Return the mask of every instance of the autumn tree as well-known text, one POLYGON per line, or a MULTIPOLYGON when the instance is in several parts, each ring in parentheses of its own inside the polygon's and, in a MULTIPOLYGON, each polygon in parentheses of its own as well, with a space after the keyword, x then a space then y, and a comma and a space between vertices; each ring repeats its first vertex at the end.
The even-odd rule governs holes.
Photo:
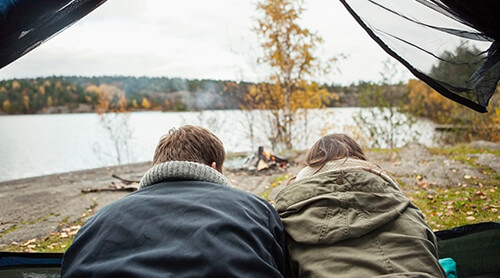
MULTIPOLYGON (((428 118, 438 124, 443 125, 449 129, 448 135, 443 138, 446 143, 455 143, 460 141, 483 140, 500 141, 500 107, 499 84, 497 84, 496 91, 489 103, 489 113, 480 114, 444 97, 421 81, 415 80, 410 80, 407 86, 409 94, 409 99, 410 103, 409 110, 416 116, 428 118)), ((440 56, 441 58, 431 69, 430 75, 441 82, 463 87, 470 87, 472 82, 474 82, 473 76, 483 62, 484 56, 475 46, 469 47, 460 44, 454 51, 446 51, 440 56), (454 61, 453 63, 447 61, 454 61)), ((472 90, 459 93, 462 96, 474 100, 478 100, 475 94, 472 90)))
POLYGON ((330 93, 313 82, 307 81, 308 79, 328 72, 330 67, 323 67, 318 58, 312 54, 323 41, 319 35, 299 26, 298 22, 304 10, 302 0, 263 0, 257 3, 257 10, 261 16, 257 18, 257 25, 254 30, 260 38, 264 54, 258 61, 271 67, 272 73, 268 81, 251 87, 246 97, 250 101, 246 101, 248 110, 248 103, 252 103, 250 108, 267 109, 272 112, 272 126, 269 138, 273 148, 279 147, 292 148, 292 125, 294 121, 295 112, 300 108, 318 108, 324 106, 325 100, 329 98, 330 93))
POLYGON ((423 82, 418 80, 410 80, 407 85, 410 112, 419 117, 427 118, 438 124, 450 129, 442 138, 445 143, 455 143, 463 141, 481 140, 496 141, 500 141, 500 85, 497 86, 496 92, 490 101, 489 113, 480 114, 476 112, 444 97, 423 82))

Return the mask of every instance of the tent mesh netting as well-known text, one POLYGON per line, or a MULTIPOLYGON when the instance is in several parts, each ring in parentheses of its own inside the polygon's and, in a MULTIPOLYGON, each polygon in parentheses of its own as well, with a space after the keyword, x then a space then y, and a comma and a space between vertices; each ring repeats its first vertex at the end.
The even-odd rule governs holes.
MULTIPOLYGON (((340 0, 357 21, 384 50, 403 64, 417 77, 446 97, 480 112, 486 112, 486 107, 495 90, 500 74, 499 34, 500 30, 500 0, 483 0, 479 1, 465 0, 340 0)), ((0 69, 28 52, 81 18, 102 4, 107 0, 0 0, 0 69)))
POLYGON ((463 0, 458 1, 454 0, 340 0, 355 19, 384 50, 404 65, 416 76, 444 96, 479 112, 486 112, 486 107, 496 88, 500 75, 500 56, 499 49, 500 27, 500 0, 483 0, 479 1, 463 0))
POLYGON ((0 69, 24 55, 41 44, 45 41, 63 30, 89 13, 107 0, 4 0, 0 0, 0 69))

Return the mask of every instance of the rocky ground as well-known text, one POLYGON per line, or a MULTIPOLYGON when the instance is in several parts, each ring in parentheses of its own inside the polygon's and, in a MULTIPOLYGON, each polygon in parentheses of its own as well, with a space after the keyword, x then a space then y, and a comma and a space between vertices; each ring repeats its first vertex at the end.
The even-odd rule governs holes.
MULTIPOLYGON (((101 168, 46 176, 5 182, 0 183, 0 212, 0 249, 15 242, 20 243, 36 239, 42 239, 55 232, 60 232, 65 227, 64 223, 78 223, 107 204, 128 194, 126 191, 104 191, 81 193, 87 189, 102 189, 126 185, 112 174, 128 180, 139 180, 145 171, 150 167, 150 162, 113 167, 101 168)), ((368 156, 404 184, 410 186, 462 186, 472 179, 480 179, 486 177, 482 171, 466 163, 441 155, 434 155, 422 145, 412 144, 395 153, 381 152, 369 152, 368 156)), ((226 170, 225 175, 238 188, 261 196, 272 202, 276 194, 286 185, 286 178, 296 175, 303 166, 304 153, 300 153, 288 158, 295 160, 286 171, 281 169, 252 172, 241 170, 226 170)), ((486 165, 500 175, 500 157, 491 153, 469 154, 477 164, 486 165)), ((485 142, 475 142, 470 146, 497 150, 500 149, 500 144, 485 142)))

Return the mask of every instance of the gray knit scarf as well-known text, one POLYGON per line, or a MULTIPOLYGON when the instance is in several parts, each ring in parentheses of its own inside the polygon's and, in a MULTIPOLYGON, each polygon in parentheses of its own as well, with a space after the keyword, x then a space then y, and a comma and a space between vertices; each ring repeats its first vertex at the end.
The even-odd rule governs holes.
POLYGON ((177 178, 189 180, 194 180, 210 182, 231 187, 233 187, 229 180, 216 170, 206 165, 188 161, 168 161, 154 166, 145 173, 140 182, 140 188, 142 188, 161 182, 168 179, 173 179, 177 178))

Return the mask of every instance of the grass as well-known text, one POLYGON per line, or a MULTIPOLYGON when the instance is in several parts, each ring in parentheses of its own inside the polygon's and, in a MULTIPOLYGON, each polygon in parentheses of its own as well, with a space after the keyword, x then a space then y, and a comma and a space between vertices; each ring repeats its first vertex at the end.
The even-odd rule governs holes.
POLYGON ((0 232, 0 237, 2 237, 21 228, 25 225, 30 224, 34 224, 38 222, 42 221, 54 215, 55 214, 49 214, 51 215, 43 216, 41 217, 32 221, 25 221, 18 225, 14 225, 10 228, 4 231, 0 232))
MULTIPOLYGON (((82 217, 75 221, 69 222, 67 217, 61 221, 58 228, 58 232, 54 232, 42 239, 31 239, 21 243, 15 242, 7 246, 0 248, 0 251, 11 252, 55 252, 53 253, 64 252, 70 246, 77 232, 81 227, 89 215, 93 215, 98 204, 94 201, 93 203, 82 216, 82 217)), ((34 221, 40 221, 50 216, 46 216, 34 221)), ((36 223, 32 221, 31 223, 36 223)))
POLYGON ((494 150, 482 148, 474 148, 468 145, 464 144, 460 144, 449 148, 428 148, 429 152, 434 155, 443 155, 448 157, 454 160, 457 160, 469 165, 476 167, 477 165, 474 164, 475 159, 469 155, 474 154, 487 154, 487 153, 496 155, 496 156, 500 157, 500 150, 494 150))
POLYGON ((500 150, 495 150, 480 148, 474 148, 464 144, 460 144, 449 148, 430 148, 429 151, 434 155, 442 155, 454 160, 460 161, 477 169, 485 176, 484 178, 464 176, 464 182, 462 186, 454 187, 438 187, 434 186, 429 188, 411 187, 403 186, 409 197, 423 212, 429 225, 435 230, 441 230, 469 224, 491 221, 500 221, 500 194, 499 190, 500 182, 500 175, 487 166, 476 163, 477 159, 473 154, 484 154, 489 153, 500 157, 500 150))
POLYGON ((259 197, 263 198, 264 200, 271 201, 270 199, 270 195, 275 187, 279 186, 282 182, 292 177, 290 173, 285 173, 285 174, 274 177, 271 182, 271 186, 259 194, 259 197))
POLYGON ((498 186, 468 186, 464 187, 444 188, 433 188, 432 191, 426 190, 417 190, 408 195, 411 201, 419 207, 425 216, 426 220, 433 230, 442 230, 464 225, 475 223, 491 221, 500 221, 500 213, 499 215, 500 206, 498 202, 500 199, 500 194, 498 186))

